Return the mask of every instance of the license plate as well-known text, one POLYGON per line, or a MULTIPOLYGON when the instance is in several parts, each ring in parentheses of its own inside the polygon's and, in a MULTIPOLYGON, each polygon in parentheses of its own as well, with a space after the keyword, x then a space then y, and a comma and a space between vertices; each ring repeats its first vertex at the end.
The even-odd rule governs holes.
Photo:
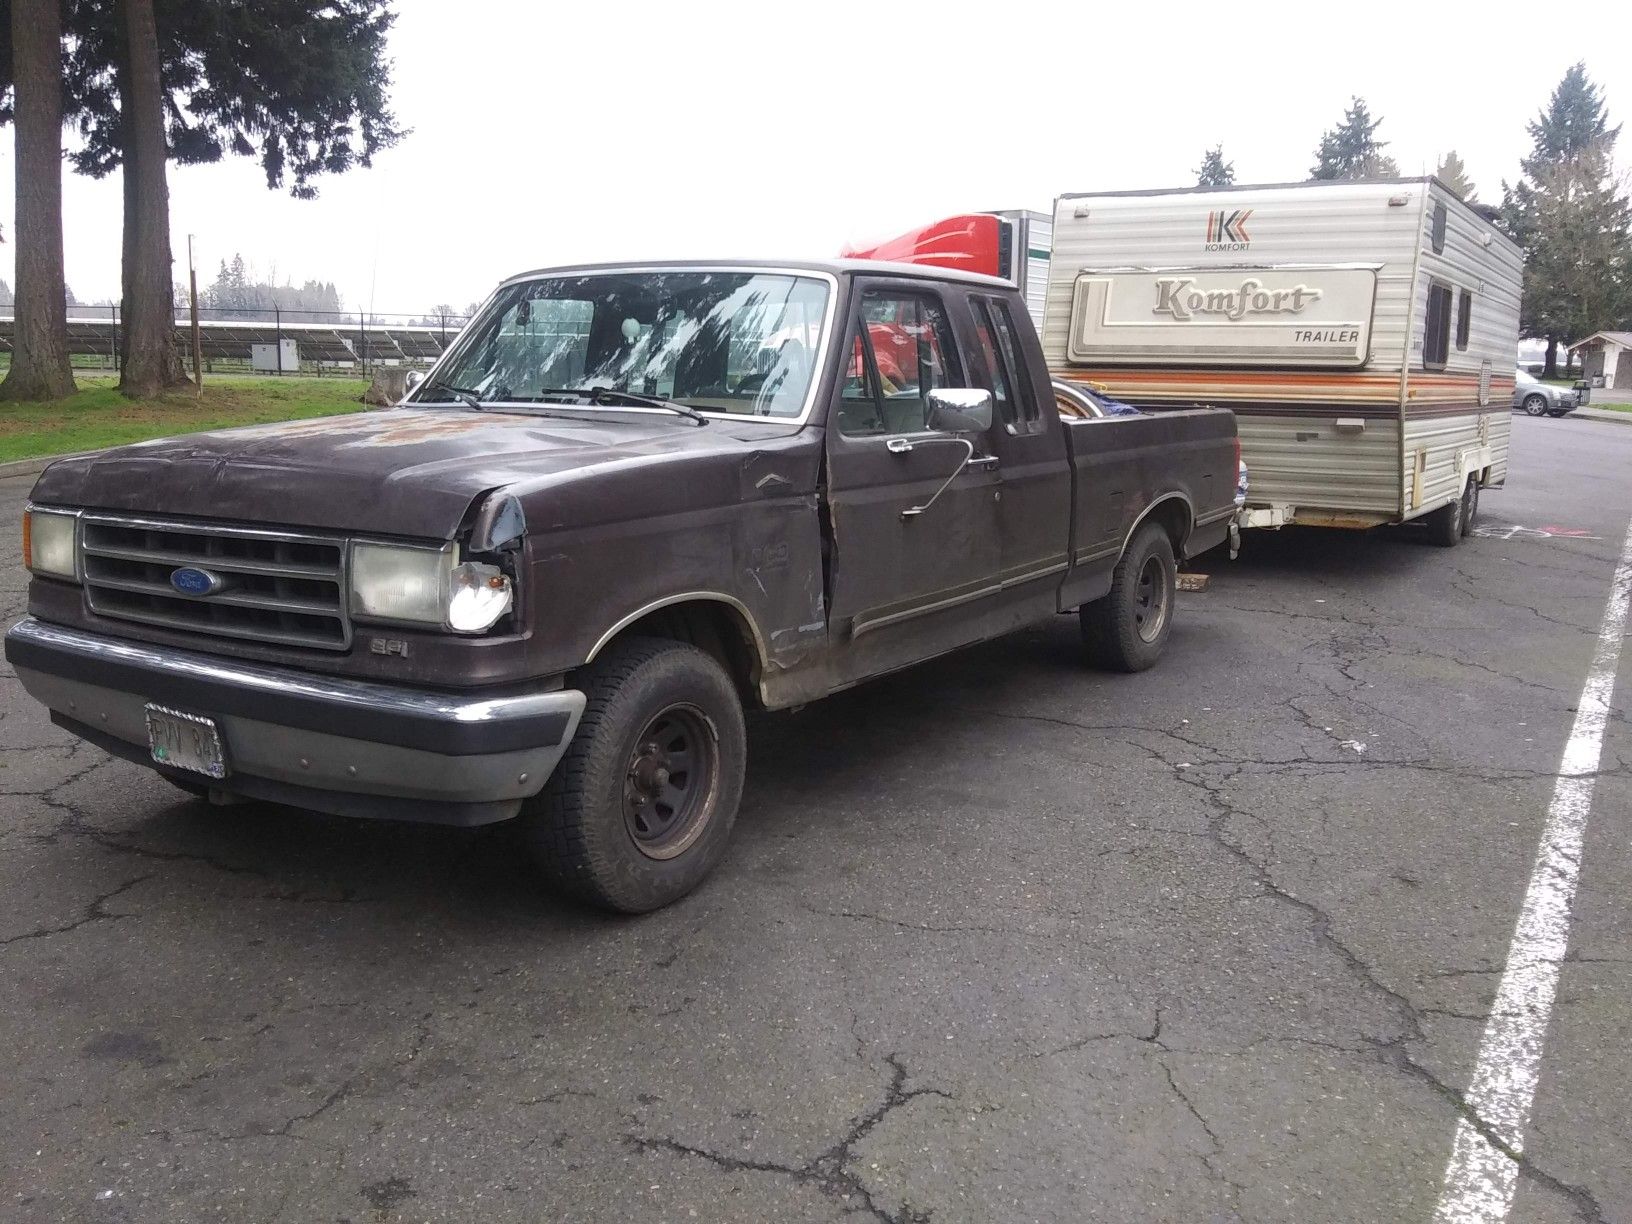
POLYGON ((211 719, 148 703, 145 709, 151 756, 156 763, 220 779, 227 775, 221 739, 216 723, 211 719))

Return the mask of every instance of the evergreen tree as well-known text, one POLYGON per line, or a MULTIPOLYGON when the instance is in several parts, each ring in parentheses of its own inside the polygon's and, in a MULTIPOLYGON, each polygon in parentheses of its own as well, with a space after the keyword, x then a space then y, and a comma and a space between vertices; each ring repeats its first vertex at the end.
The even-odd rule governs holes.
POLYGON ((166 96, 163 86, 154 0, 117 0, 110 8, 121 21, 123 33, 122 57, 113 64, 120 102, 118 125, 123 155, 124 224, 122 261, 121 361, 119 391, 133 398, 150 398, 188 381, 175 333, 167 171, 166 96))
POLYGON ((1233 163, 1224 161, 1221 145, 1216 145, 1204 152, 1202 163, 1196 170, 1198 187, 1220 187, 1232 185, 1236 178, 1233 163))
POLYGON ((1441 158, 1436 169, 1436 177, 1468 204, 1476 201, 1476 186, 1467 176, 1465 165, 1456 151, 1452 149, 1441 158))
POLYGON ((60 74, 61 15, 58 0, 16 0, 0 18, 5 30, 0 48, 0 119, 16 118, 16 271, 15 336, 10 365, 0 389, 0 399, 38 401, 61 399, 74 391, 67 337, 61 198, 62 119, 63 107, 60 74), (4 98, 15 72, 16 98, 9 104, 4 98))
POLYGON ((1317 161, 1310 173, 1311 180, 1355 180, 1396 176, 1399 172, 1394 160, 1382 152, 1388 142, 1377 140, 1376 133, 1382 118, 1372 119, 1364 99, 1355 96, 1339 125, 1323 133, 1317 152, 1317 161))
MULTIPOLYGON (((172 327, 137 326, 161 300, 168 317, 171 274, 163 163, 214 162, 230 153, 258 157, 270 187, 285 186, 300 199, 314 196, 313 178, 363 165, 400 138, 386 95, 390 80, 384 40, 393 20, 387 0, 256 0, 252 3, 195 0, 62 0, 67 38, 62 78, 66 113, 82 139, 70 159, 80 172, 99 177, 122 168, 126 182, 125 229, 127 360, 145 380, 180 377, 180 366, 162 352, 173 347, 172 327)), ((0 0, 0 20, 10 22, 13 5, 38 4, 41 0, 0 0)), ((0 56, 0 97, 9 86, 10 56, 0 56)))
POLYGON ((1578 62, 1569 68, 1549 99, 1549 105, 1526 127, 1533 141, 1532 152, 1520 163, 1526 176, 1534 178, 1546 170, 1605 141, 1612 147, 1621 127, 1609 128, 1606 109, 1600 91, 1586 76, 1584 63, 1578 62))
POLYGON ((1521 164, 1525 175, 1514 185, 1503 183, 1502 224, 1527 250, 1521 313, 1521 334, 1546 339, 1545 375, 1556 376, 1558 345, 1624 321, 1632 303, 1632 241, 1628 234, 1632 211, 1612 175, 1613 149, 1620 127, 1610 127, 1604 101, 1579 62, 1568 70, 1537 119, 1527 126, 1534 145, 1521 164))

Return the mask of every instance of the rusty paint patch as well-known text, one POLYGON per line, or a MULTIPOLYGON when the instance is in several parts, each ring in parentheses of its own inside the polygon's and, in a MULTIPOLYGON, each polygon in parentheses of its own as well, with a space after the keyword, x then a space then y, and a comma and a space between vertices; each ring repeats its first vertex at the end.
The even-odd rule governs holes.
POLYGON ((323 418, 287 422, 265 427, 259 437, 266 438, 293 439, 320 437, 343 439, 353 445, 381 447, 407 446, 449 437, 458 437, 490 426, 494 423, 471 414, 401 412, 388 419, 384 415, 323 418))

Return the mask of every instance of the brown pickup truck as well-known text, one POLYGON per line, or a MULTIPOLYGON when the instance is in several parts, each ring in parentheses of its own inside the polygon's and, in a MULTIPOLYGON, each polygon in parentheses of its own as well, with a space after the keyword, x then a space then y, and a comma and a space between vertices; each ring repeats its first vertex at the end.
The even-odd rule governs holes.
POLYGON ((506 281, 403 405, 383 412, 200 434, 56 462, 36 483, 25 529, 30 614, 6 634, 6 658, 60 726, 220 803, 247 796, 345 815, 474 824, 518 817, 548 876, 590 901, 627 912, 654 909, 690 891, 724 855, 747 761, 744 708, 783 709, 1075 608, 1090 662, 1129 672, 1155 663, 1172 625, 1176 562, 1223 542, 1235 512, 1238 454, 1234 416, 1214 409, 1092 419, 1062 416, 1024 303, 1008 282, 917 267, 851 262, 639 265, 541 271, 506 281))

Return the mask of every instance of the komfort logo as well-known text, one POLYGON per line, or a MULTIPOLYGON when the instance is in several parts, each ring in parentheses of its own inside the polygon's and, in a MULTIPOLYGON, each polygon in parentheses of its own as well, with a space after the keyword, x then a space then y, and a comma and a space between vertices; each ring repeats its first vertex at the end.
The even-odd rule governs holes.
POLYGON ((1252 209, 1228 211, 1213 211, 1208 214, 1206 243, 1204 249, 1208 251, 1243 251, 1249 248, 1251 238, 1245 224, 1252 214, 1252 209))
POLYGON ((1181 322, 1198 314, 1219 315, 1231 320, 1238 320, 1250 314, 1300 313, 1311 303, 1321 298, 1322 290, 1301 284, 1288 288, 1267 289, 1260 280, 1250 277, 1243 279, 1238 289, 1198 289, 1193 276, 1161 277, 1156 280, 1157 298, 1153 313, 1170 315, 1181 322))

